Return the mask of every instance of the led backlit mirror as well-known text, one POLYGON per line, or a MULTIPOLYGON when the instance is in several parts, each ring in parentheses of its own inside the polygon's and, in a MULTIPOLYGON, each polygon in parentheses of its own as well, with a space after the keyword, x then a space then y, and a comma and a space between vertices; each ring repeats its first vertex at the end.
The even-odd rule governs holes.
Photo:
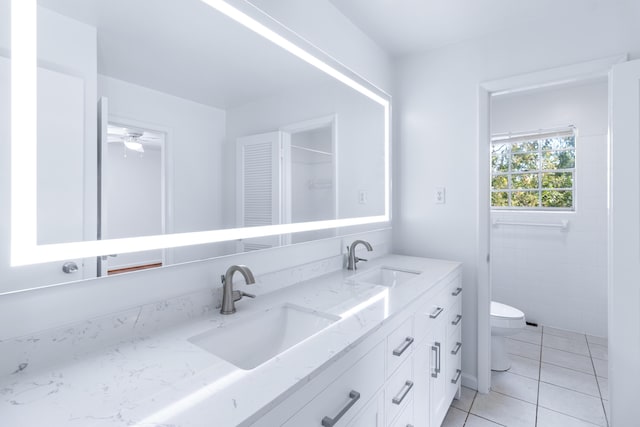
MULTIPOLYGON (((0 56, 2 85, 11 71, 12 222, 11 257, 14 266, 101 257, 95 269, 84 261, 84 277, 193 260, 332 236, 336 227, 384 222, 389 220, 389 98, 244 2, 186 0, 169 2, 113 0, 17 0, 11 2, 11 59, 0 56)), ((0 53, 9 49, 8 40, 1 40, 0 53)))

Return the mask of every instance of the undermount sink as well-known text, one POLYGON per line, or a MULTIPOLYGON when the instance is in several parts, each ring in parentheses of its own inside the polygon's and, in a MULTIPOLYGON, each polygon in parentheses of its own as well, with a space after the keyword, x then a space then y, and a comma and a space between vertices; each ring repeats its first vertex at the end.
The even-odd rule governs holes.
POLYGON ((389 287, 394 287, 418 276, 422 272, 408 270, 398 269, 391 267, 381 267, 373 270, 361 273, 350 278, 349 281, 353 283, 365 283, 389 287))
POLYGON ((319 312, 289 303, 285 303, 244 319, 227 323, 222 326, 192 337, 188 341, 244 370, 249 370, 253 369, 340 320, 339 316, 319 312))

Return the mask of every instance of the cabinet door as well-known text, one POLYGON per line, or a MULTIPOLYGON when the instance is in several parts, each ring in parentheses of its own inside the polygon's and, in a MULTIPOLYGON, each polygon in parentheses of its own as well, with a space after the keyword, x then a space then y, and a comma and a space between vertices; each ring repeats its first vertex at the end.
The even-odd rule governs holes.
POLYGON ((433 342, 431 335, 429 337, 421 341, 416 347, 413 358, 415 382, 413 407, 414 413, 414 423, 415 427, 430 427, 430 383, 432 370, 431 367, 431 347, 433 342))
POLYGON ((447 388, 446 350, 446 327, 445 320, 446 316, 440 316, 433 329, 430 350, 430 369, 431 373, 430 390, 430 404, 431 426, 440 426, 445 416, 448 409, 447 388))
POLYGON ((369 403, 355 418, 347 427, 383 427, 383 407, 384 405, 382 393, 378 393, 378 395, 372 399, 369 403))

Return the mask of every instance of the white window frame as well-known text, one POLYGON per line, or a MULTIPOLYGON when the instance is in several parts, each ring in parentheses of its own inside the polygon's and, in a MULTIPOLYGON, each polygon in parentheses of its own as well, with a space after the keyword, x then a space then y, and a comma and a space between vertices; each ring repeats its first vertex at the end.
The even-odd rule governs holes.
POLYGON ((566 128, 544 130, 514 134, 500 134, 492 135, 491 140, 492 147, 499 144, 511 144, 538 141, 550 138, 570 136, 574 138, 574 148, 551 150, 543 150, 540 142, 536 151, 523 151, 515 154, 522 154, 537 153, 539 160, 538 168, 527 171, 512 171, 511 152, 509 153, 508 172, 494 172, 491 165, 494 150, 490 150, 490 193, 508 193, 508 206, 491 206, 491 210, 536 211, 547 211, 574 212, 576 208, 576 197, 577 137, 575 127, 571 126, 566 128), (565 151, 574 151, 574 168, 554 169, 542 169, 542 156, 544 152, 562 152, 565 151), (542 191, 571 191, 572 199, 572 207, 548 207, 542 206, 542 191), (572 188, 543 188, 542 178, 544 173, 572 173, 572 188), (512 177, 519 175, 538 174, 538 189, 518 189, 512 188, 512 177), (537 193, 538 199, 538 206, 534 207, 528 206, 512 206, 512 196, 513 192, 526 192, 537 193), (493 189, 493 179, 497 176, 506 176, 508 181, 507 189, 493 189))

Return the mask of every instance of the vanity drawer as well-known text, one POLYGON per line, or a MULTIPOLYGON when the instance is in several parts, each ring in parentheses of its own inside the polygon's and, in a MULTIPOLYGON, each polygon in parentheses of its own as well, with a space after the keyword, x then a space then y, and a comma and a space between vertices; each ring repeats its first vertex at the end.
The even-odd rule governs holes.
POLYGON ((461 333, 461 329, 457 328, 452 334, 448 336, 447 342, 446 365, 447 377, 446 375, 447 387, 447 395, 449 399, 453 398, 457 392, 461 384, 462 379, 461 374, 462 344, 461 333))
POLYGON ((387 358, 387 377, 393 374, 393 373, 403 361, 407 359, 412 352, 417 342, 414 335, 413 324, 413 315, 406 320, 387 337, 386 360, 387 358))
POLYGON ((326 425, 331 425, 334 421, 336 427, 346 426, 374 395, 384 382, 384 342, 380 342, 376 347, 347 370, 340 377, 321 392, 282 426, 289 427, 312 426, 323 426, 323 419, 326 425))
POLYGON ((396 421, 392 425, 392 427, 414 427, 414 422, 413 411, 414 403, 413 396, 412 400, 408 402, 406 406, 402 411, 402 412, 398 417, 396 421))
POLYGON ((413 365, 411 360, 406 360, 399 368, 388 381, 385 387, 385 409, 386 425, 390 426, 402 411, 413 398, 414 392, 414 386, 413 365))
POLYGON ((440 320, 445 317, 445 307, 447 300, 447 290, 443 290, 437 294, 428 298, 425 303, 421 304, 415 314, 415 330, 416 340, 419 341, 426 337, 430 329, 440 320))
POLYGON ((447 331, 446 330, 447 336, 453 333, 456 328, 460 328, 462 323, 462 306, 461 301, 457 301, 451 308, 446 311, 446 318, 447 320, 446 325, 447 331))

